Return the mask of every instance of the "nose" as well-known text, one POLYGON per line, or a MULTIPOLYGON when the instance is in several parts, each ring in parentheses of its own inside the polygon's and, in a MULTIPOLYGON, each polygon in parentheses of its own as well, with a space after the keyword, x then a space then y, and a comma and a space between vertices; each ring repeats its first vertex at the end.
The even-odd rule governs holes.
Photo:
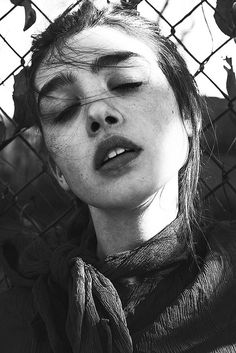
POLYGON ((93 102, 88 106, 87 113, 86 128, 89 136, 93 136, 98 134, 101 130, 106 130, 112 127, 118 126, 118 125, 122 124, 123 120, 123 117, 120 112, 117 111, 114 107, 110 106, 108 102, 103 100, 93 102))

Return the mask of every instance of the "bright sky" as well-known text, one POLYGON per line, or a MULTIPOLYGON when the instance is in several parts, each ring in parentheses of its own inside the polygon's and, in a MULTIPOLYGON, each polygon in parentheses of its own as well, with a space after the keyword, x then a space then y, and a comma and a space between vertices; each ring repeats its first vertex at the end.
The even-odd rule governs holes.
MULTIPOLYGON (((201 62, 213 51, 228 39, 218 28, 215 23, 213 16, 214 12, 209 5, 199 6, 200 7, 189 17, 176 27, 176 35, 180 38, 187 32, 184 38, 184 44, 197 60, 201 62), (207 20, 207 24, 204 18, 204 13, 207 20)), ((0 21, 0 33, 20 55, 24 55, 30 46, 31 40, 31 35, 39 32, 48 25, 47 20, 37 10, 37 20, 35 24, 25 32, 23 32, 24 22, 24 11, 23 7, 17 7, 10 14, 0 21)), ((226 72, 223 67, 225 55, 231 56, 236 69, 236 55, 235 57, 236 44, 232 40, 212 57, 206 66, 205 73, 226 93, 226 72)), ((199 3, 199 0, 170 0, 167 8, 164 14, 166 18, 171 24, 175 24, 180 20, 195 6, 199 3)), ((0 39, 0 55, 1 59, 0 76, 0 83, 20 64, 20 58, 0 39)), ((55 18, 59 14, 69 5, 74 1, 70 0, 34 0, 35 4, 51 19, 55 18)), ((0 106, 12 117, 14 110, 12 98, 13 77, 10 77, 5 84, 0 86, 0 106)), ((215 96, 222 97, 221 93, 214 86, 203 74, 197 76, 197 82, 199 86, 201 93, 210 96, 215 96)), ((141 13, 149 18, 156 19, 156 14, 144 0, 138 8, 141 13)), ((194 59, 180 49, 186 60, 191 73, 195 73, 199 66, 194 59)), ((0 18, 13 7, 9 0, 0 0, 0 18)), ((155 7, 161 10, 165 0, 149 0, 155 7)), ((160 21, 160 25, 164 34, 170 34, 170 28, 164 21, 160 21)), ((217 0, 207 0, 215 7, 217 0)), ((95 0, 100 3, 106 0, 95 0)), ((31 58, 28 56, 26 62, 31 58)))

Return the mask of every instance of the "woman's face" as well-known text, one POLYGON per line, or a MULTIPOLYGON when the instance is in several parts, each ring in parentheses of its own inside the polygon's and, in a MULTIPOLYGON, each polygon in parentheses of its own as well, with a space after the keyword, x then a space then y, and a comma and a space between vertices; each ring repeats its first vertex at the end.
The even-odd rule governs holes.
POLYGON ((74 63, 57 65, 41 64, 36 76, 36 87, 40 91, 39 96, 42 128, 47 147, 63 177, 58 172, 58 179, 63 186, 67 185, 79 198, 88 204, 100 208, 134 208, 145 202, 176 176, 186 160, 188 153, 188 138, 174 94, 159 66, 154 52, 148 44, 118 29, 103 26, 85 30, 67 40, 69 45, 64 51, 68 57, 73 58, 74 63), (73 53, 69 47, 74 49, 73 53))

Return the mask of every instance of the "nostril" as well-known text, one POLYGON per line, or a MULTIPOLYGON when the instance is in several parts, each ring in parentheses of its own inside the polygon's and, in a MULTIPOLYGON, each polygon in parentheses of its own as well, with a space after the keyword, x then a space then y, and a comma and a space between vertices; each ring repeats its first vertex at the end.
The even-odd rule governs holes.
POLYGON ((100 126, 98 122, 92 122, 91 127, 92 132, 96 132, 99 128, 100 126))
POLYGON ((110 116, 106 116, 104 120, 103 119, 103 123, 102 121, 98 121, 94 120, 91 122, 90 129, 92 133, 96 133, 100 128, 101 126, 102 123, 103 125, 105 119, 105 123, 109 125, 115 124, 119 121, 118 120, 116 117, 110 116))
POLYGON ((116 118, 112 116, 107 116, 105 120, 108 124, 115 124, 117 122, 117 118, 116 118))

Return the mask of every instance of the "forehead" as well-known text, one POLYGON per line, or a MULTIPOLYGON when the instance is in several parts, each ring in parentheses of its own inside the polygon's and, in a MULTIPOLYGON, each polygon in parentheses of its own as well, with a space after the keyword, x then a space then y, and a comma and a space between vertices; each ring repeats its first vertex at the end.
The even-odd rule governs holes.
MULTIPOLYGON (((68 57, 75 61, 86 63, 91 63, 102 54, 109 54, 115 52, 132 52, 143 58, 148 65, 155 66, 157 61, 156 55, 150 46, 143 39, 139 39, 134 36, 130 35, 121 29, 105 26, 100 26, 87 29, 70 37, 67 41, 66 45, 62 47, 63 56, 64 58, 68 57)), ((36 76, 36 81, 40 90, 41 81, 45 81, 45 73, 47 78, 52 75, 52 76, 57 72, 64 69, 68 69, 68 64, 60 64, 56 65, 50 66, 50 62, 54 60, 53 54, 50 58, 46 58, 40 66, 36 76)))
POLYGON ((88 55, 93 55, 92 50, 89 49, 94 49, 94 55, 96 55, 96 49, 103 51, 131 51, 140 55, 147 59, 151 60, 156 60, 156 56, 150 46, 146 43, 144 39, 139 39, 127 33, 122 29, 106 26, 97 26, 99 27, 90 28, 85 30, 80 33, 76 34, 68 40, 68 44, 75 48, 80 46, 84 51, 88 50, 88 55))

